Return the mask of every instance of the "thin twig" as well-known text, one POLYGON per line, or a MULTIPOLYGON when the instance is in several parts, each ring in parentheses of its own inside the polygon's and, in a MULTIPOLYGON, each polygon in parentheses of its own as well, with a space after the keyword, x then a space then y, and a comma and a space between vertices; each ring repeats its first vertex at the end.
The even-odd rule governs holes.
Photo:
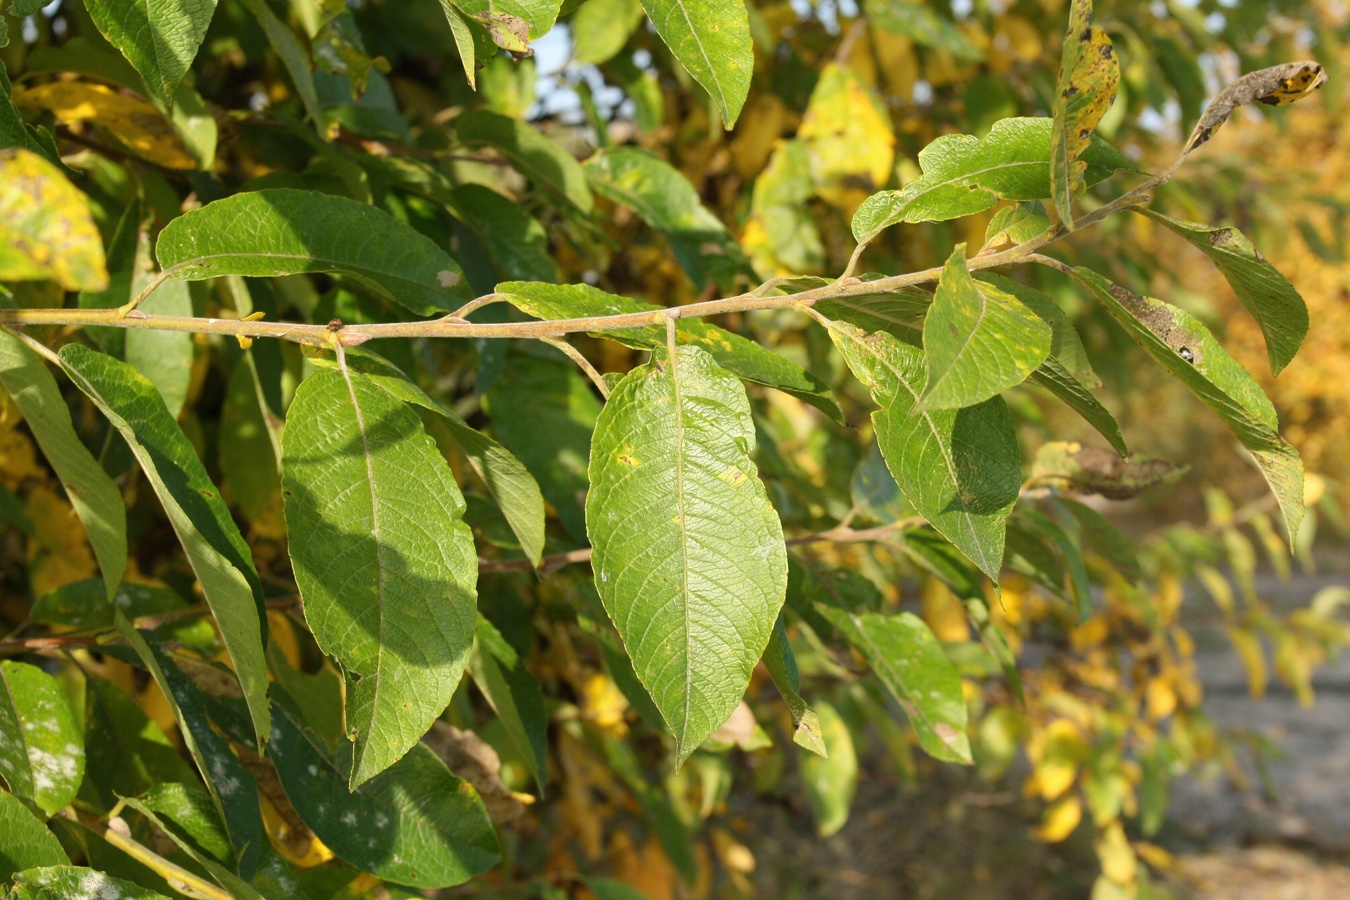
POLYGON ((543 342, 563 352, 577 364, 592 382, 605 400, 609 399, 610 392, 609 388, 600 372, 587 360, 583 354, 567 341, 551 338, 542 338, 543 342))
POLYGON ((502 294, 493 293, 470 301, 443 318, 447 321, 462 321, 475 311, 490 304, 501 302, 506 302, 507 298, 502 294))

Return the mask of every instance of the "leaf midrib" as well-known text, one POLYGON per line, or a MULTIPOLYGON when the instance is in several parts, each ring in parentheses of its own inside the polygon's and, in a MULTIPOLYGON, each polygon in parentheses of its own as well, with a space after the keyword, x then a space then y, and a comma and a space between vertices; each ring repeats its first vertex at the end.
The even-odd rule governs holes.
POLYGON ((677 352, 669 354, 676 430, 676 496, 679 521, 680 550, 682 571, 680 589, 683 596, 684 627, 683 632, 685 654, 684 667, 685 680, 683 712, 679 740, 680 753, 685 751, 684 743, 688 733, 691 704, 693 668, 691 662, 693 654, 690 617, 688 528, 685 499, 685 428, 682 392, 679 375, 678 356, 677 352))

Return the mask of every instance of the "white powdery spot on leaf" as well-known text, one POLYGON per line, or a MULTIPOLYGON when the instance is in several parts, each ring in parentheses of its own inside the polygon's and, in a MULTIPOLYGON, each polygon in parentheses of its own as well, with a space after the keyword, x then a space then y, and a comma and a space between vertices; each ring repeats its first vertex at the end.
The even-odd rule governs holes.
POLYGON ((77 889, 79 892, 73 900, 121 900, 123 894, 119 887, 111 882, 109 878, 100 872, 90 872, 80 879, 77 889))
POLYGON ((440 285, 447 288, 452 288, 458 285, 461 279, 459 273, 447 270, 443 270, 437 273, 437 278, 440 285))

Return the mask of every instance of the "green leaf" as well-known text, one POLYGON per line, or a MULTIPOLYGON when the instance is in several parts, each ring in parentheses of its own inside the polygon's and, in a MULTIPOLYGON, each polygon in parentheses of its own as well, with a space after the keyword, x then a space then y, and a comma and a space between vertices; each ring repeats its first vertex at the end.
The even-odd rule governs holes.
POLYGON ((1073 273, 1147 352, 1218 414, 1252 454, 1279 504, 1292 546, 1304 514, 1303 465, 1298 452, 1279 435, 1276 410, 1250 374, 1226 352, 1203 325, 1185 311, 1161 301, 1139 296, 1080 266, 1073 273))
POLYGON ((778 143, 764 169, 755 180, 751 201, 751 214, 744 227, 740 240, 756 272, 763 278, 823 272, 825 264, 825 251, 820 234, 808 204, 816 194, 811 175, 808 145, 805 141, 793 139, 778 143))
POLYGON ((390 766, 412 747, 447 706, 467 663, 475 628, 476 555, 470 530, 462 519, 466 505, 447 464, 413 410, 363 374, 320 369, 302 383, 290 407, 283 442, 283 486, 290 555, 309 624, 322 651, 336 658, 347 674, 347 728, 355 744, 350 775, 352 789, 390 766))
POLYGON ((298 95, 315 126, 322 134, 325 130, 326 120, 314 81, 312 58, 291 29, 277 17, 266 0, 242 0, 243 4, 253 15, 262 29, 270 45, 285 68, 298 95))
POLYGON ((97 28, 126 58, 140 74, 151 94, 167 108, 172 106, 174 94, 193 61, 215 11, 216 0, 140 0, 131 4, 118 0, 87 0, 86 7, 97 28))
MULTIPOLYGON (((747 380, 785 391, 822 410, 839 422, 843 421, 842 413, 826 385, 814 376, 766 347, 714 325, 692 318, 676 320, 676 339, 681 345, 696 346, 711 355, 718 365, 747 380)), ((637 300, 610 294, 586 285, 557 285, 522 282, 509 282, 497 286, 497 292, 528 314, 544 320, 551 320, 649 312, 657 315, 663 308, 637 300)), ((600 336, 636 348, 649 350, 666 346, 666 329, 662 323, 596 332, 600 336)))
MULTIPOLYGON (((1041 200, 1052 196, 1050 180, 1052 121, 1046 118, 1012 118, 999 121, 984 139, 960 134, 941 136, 920 152, 918 160, 923 174, 900 191, 885 191, 873 195, 859 208, 852 221, 853 234, 860 241, 869 241, 887 226, 901 222, 942 221, 982 212, 1002 200, 1041 200)), ((1118 170, 1138 172, 1138 168, 1103 140, 1092 136, 1082 156, 1087 184, 1095 184, 1118 170)))
POLYGON ((875 440, 869 443, 867 454, 854 471, 850 486, 850 496, 855 509, 862 515, 878 522, 887 523, 897 521, 910 512, 899 487, 890 472, 875 440))
POLYGON ((1093 390, 1101 386, 1101 381, 1092 367, 1077 331, 1062 308, 1053 300, 1041 292, 1001 275, 982 272, 976 278, 1013 295, 1051 326, 1052 334, 1050 355, 1030 377, 1031 381, 1051 392, 1088 422, 1124 457, 1129 454, 1117 421, 1095 396, 1093 390))
POLYGON ((719 108, 726 129, 731 129, 739 115, 749 90, 754 67, 753 44, 747 11, 741 0, 643 0, 643 6, 655 30, 687 72, 707 91, 719 108))
MULTIPOLYGON (((428 395, 392 363, 372 352, 354 348, 347 351, 347 360, 352 371, 360 373, 396 399, 431 410, 447 420, 449 429, 461 451, 500 507, 528 560, 537 566, 542 555, 545 536, 545 513, 544 500, 538 484, 523 463, 501 444, 469 426, 452 408, 428 395)), ((334 365, 323 359, 315 359, 315 364, 327 366, 334 365)))
POLYGON ((818 713, 800 696, 800 675, 781 615, 775 621, 773 633, 761 659, 789 709, 793 723, 793 742, 822 757, 828 757, 827 747, 818 713))
POLYGON ((335 195, 285 189, 268 189, 231 196, 182 215, 162 229, 155 248, 162 270, 182 280, 199 280, 227 275, 274 277, 304 272, 329 272, 343 274, 416 313, 428 315, 451 308, 468 296, 458 264, 430 239, 375 207, 335 195))
POLYGON ((230 374, 220 415, 218 437, 218 456, 224 493, 253 523, 278 521, 280 509, 280 459, 260 401, 259 380, 256 367, 242 357, 230 374))
POLYGON ((856 377, 867 386, 881 409, 873 414, 879 445, 891 471, 911 505, 997 584, 1002 559, 1006 520, 1019 495, 1021 475, 1016 435, 1007 406, 997 397, 967 409, 913 413, 925 375, 923 354, 885 332, 869 335, 846 323, 831 322, 828 326, 831 337, 856 377))
POLYGON ((1085 173, 1091 162, 1079 159, 1089 147, 1092 132, 1114 103, 1120 76, 1120 66, 1110 39, 1102 29, 1091 25, 1092 0, 1072 0, 1068 30, 1064 40, 1053 110, 1054 123, 1050 165, 1053 200, 1062 223, 1072 232, 1074 225, 1071 203, 1086 191, 1085 173))
POLYGON ((0 150, 0 281, 51 280, 67 290, 100 291, 106 288, 109 280, 101 237, 92 217, 87 197, 70 182, 59 168, 42 156, 24 149, 0 150))
POLYGON ((122 796, 138 796, 157 784, 192 781, 194 774, 156 724, 152 722, 131 695, 103 678, 88 678, 87 682, 84 730, 88 772, 80 796, 86 802, 95 797, 102 811, 111 810, 122 796))
POLYGON ((5 791, 0 791, 0 871, 6 874, 2 877, 7 880, 13 872, 36 867, 66 865, 69 860, 56 836, 38 819, 31 813, 17 797, 5 791))
POLYGON ((0 774, 13 792, 49 817, 65 807, 75 798, 85 771, 85 751, 82 732, 68 698, 59 683, 39 667, 6 659, 0 662, 0 774))
MULTIPOLYGON (((44 157, 50 163, 59 165, 60 161, 54 147, 48 148, 39 138, 39 133, 25 123, 17 108, 12 101, 12 86, 4 66, 0 66, 0 150, 12 148, 20 148, 44 157)), ((0 35, 3 35, 4 26, 3 19, 0 19, 0 35)), ((29 68, 31 69, 32 55, 30 51, 29 68)), ((0 39, 0 46, 4 46, 4 42, 0 39)), ((50 140, 50 135, 45 136, 50 140)))
POLYGON ((648 895, 637 888, 615 879, 590 877, 583 876, 582 880, 586 886, 595 896, 597 900, 649 900, 648 895))
POLYGON ((120 900, 169 900, 163 894, 122 879, 117 878, 92 868, 56 864, 32 868, 14 874, 12 893, 6 895, 6 900, 49 900, 55 898, 116 898, 120 900))
POLYGON ((818 705, 823 739, 833 751, 829 757, 810 755, 801 759, 802 784, 806 799, 815 821, 817 834, 823 838, 836 834, 847 822, 857 786, 858 762, 853 743, 851 729, 831 704, 822 701, 818 705))
POLYGON ((250 551, 186 436, 168 412, 155 386, 126 364, 78 345, 65 345, 59 355, 71 379, 90 397, 124 438, 154 490, 187 555, 228 650, 261 746, 268 731, 267 680, 264 652, 266 622, 260 582, 252 563, 250 551))
POLYGON ((544 227, 527 209, 492 189, 478 184, 464 184, 452 188, 446 199, 454 216, 461 220, 488 251, 500 272, 508 279, 551 281, 557 279, 557 265, 550 254, 548 236, 544 227))
POLYGON ((986 247, 996 247, 1006 242, 1016 245, 1030 240, 1046 232, 1051 226, 1051 221, 1042 203, 1038 200, 1018 202, 998 209, 987 226, 985 241, 986 247))
POLYGON ((630 372, 617 386, 600 415, 593 440, 586 511, 597 589, 624 642, 637 673, 675 735, 677 758, 681 763, 730 716, 742 698, 752 670, 766 646, 786 590, 786 554, 781 527, 751 460, 756 435, 743 385, 698 347, 681 347, 674 360, 657 350, 653 361, 630 372))
POLYGON ((470 88, 476 90, 477 63, 474 37, 469 21, 450 0, 440 0, 440 5, 446 18, 470 88))
POLYGON ((570 362, 517 354, 509 356, 502 372, 491 384, 484 397, 485 408, 492 419, 495 432, 505 446, 511 449, 537 478, 541 491, 569 533, 576 539, 584 540, 586 533, 582 500, 589 484, 586 473, 591 437, 601 404, 587 381, 570 362), (549 435, 547 442, 537 439, 540 433, 549 435))
POLYGON ((478 618, 475 642, 469 665, 474 681, 496 713, 518 755, 524 762, 541 793, 548 778, 547 757, 547 734, 548 720, 543 693, 538 681, 492 623, 480 614, 478 618))
POLYGON ((594 191, 612 201, 630 207, 651 227, 666 237, 679 264, 700 289, 714 283, 727 285, 747 266, 744 256, 722 222, 706 208, 693 186, 681 172, 660 158, 640 149, 624 147, 596 155, 585 165, 585 172, 594 191))
POLYGON ((946 50, 959 60, 978 61, 984 59, 984 53, 950 20, 930 10, 922 0, 865 0, 864 7, 868 20, 884 31, 908 38, 918 44, 946 50))
POLYGON ((574 45, 573 58, 576 62, 600 65, 610 60, 621 51, 644 18, 644 11, 640 0, 587 0, 577 10, 569 24, 574 45))
POLYGON ((227 741, 214 730, 206 715, 206 700, 198 688, 169 657, 154 632, 135 629, 119 612, 118 629, 136 652, 167 700, 179 725, 183 740, 206 785, 217 812, 225 825, 241 877, 250 878, 256 866, 264 838, 256 778, 232 752, 227 741))
POLYGON ((127 557, 125 509, 121 493, 76 435, 68 409, 55 380, 40 358, 18 338, 0 329, 0 382, 18 407, 45 457, 54 469, 87 533, 99 564, 108 598, 113 596, 125 570, 127 557))
POLYGON ((920 288, 907 287, 894 294, 878 294, 824 299, 817 301, 813 308, 828 318, 845 321, 869 332, 887 332, 909 344, 919 347, 921 340, 922 320, 933 303, 933 294, 920 288))
POLYGON ((1296 354, 1309 328, 1308 312, 1303 299, 1283 275, 1271 265, 1241 232, 1231 227, 1216 228, 1172 218, 1147 209, 1137 208, 1138 212, 1165 225, 1205 253, 1222 273, 1239 299, 1257 321, 1266 340, 1268 356, 1273 374, 1278 375, 1296 354))
POLYGON ((572 155, 527 123, 484 109, 473 109, 453 120, 459 140, 471 146, 489 146, 499 151, 514 168, 541 188, 585 214, 593 212, 594 202, 583 168, 572 155))
MULTIPOLYGON (((236 874, 212 857, 197 844, 190 834, 186 834, 177 827, 171 827, 157 812, 140 798, 125 798, 125 805, 146 818, 150 824, 163 833, 186 855, 234 900, 263 900, 260 894, 252 888, 247 879, 236 874)), ((186 809, 175 811, 186 813, 186 809)))
POLYGON ((937 409, 951 409, 976 405, 1025 380, 1048 356, 1051 346, 1051 327, 1013 295, 986 282, 973 280, 966 264, 964 243, 956 247, 944 266, 933 303, 924 321, 923 340, 929 375, 916 408, 919 412, 937 409))
POLYGON ((377 877, 421 888, 440 888, 460 884, 496 865, 500 858, 498 841, 481 800, 471 786, 452 775, 432 750, 419 743, 386 771, 349 792, 347 774, 352 768, 346 743, 334 760, 322 740, 300 725, 290 710, 278 705, 273 718, 274 730, 269 752, 285 792, 295 810, 321 841, 343 860, 377 877))

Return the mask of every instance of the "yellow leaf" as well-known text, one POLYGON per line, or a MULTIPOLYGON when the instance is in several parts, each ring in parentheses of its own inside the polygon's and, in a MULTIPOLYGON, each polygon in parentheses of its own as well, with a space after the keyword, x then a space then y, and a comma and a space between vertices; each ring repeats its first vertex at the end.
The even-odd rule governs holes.
POLYGON ((1070 643, 1073 649, 1080 652, 1104 644, 1110 633, 1110 624, 1108 618, 1103 614, 1096 614, 1077 626, 1070 634, 1070 643))
POLYGON ((592 674, 584 683, 581 698, 585 717, 601 728, 620 738, 627 734, 627 725, 625 721, 625 713, 628 708, 627 700, 614 682, 603 674, 592 674))
POLYGON ((780 137, 789 129, 791 115, 783 101, 775 95, 767 93, 757 93, 750 98, 738 121, 734 137, 730 145, 732 167, 742 179, 751 179, 762 170, 780 137))
POLYGON ((1234 628, 1229 630, 1229 637, 1243 664, 1247 677, 1250 693, 1253 699, 1259 700, 1264 697, 1268 679, 1264 650, 1257 635, 1249 628, 1234 628))
POLYGON ((969 640, 970 636, 969 624, 964 607, 952 592, 941 581, 934 577, 928 577, 923 584, 921 599, 923 617, 940 641, 947 642, 956 642, 969 640))
POLYGON ((101 238, 91 216, 87 199, 58 168, 38 155, 22 149, 0 150, 0 281, 53 280, 66 290, 102 291, 108 287, 108 276, 101 238))
POLYGON ((1137 877, 1137 860, 1134 851, 1126 837, 1121 823, 1117 821, 1110 825, 1101 832, 1094 844, 1105 877, 1119 885, 1129 885, 1134 883, 1137 877))
POLYGON ((70 503, 46 485, 39 485, 31 489, 27 498, 26 511, 34 526, 34 535, 29 547, 29 577, 34 596, 41 596, 63 585, 95 576, 97 571, 88 539, 70 503))
POLYGON ((48 83, 16 93, 13 99, 17 105, 48 110, 65 126, 76 128, 88 123, 99 127, 144 159, 170 169, 187 170, 197 169, 197 164, 169 121, 150 103, 138 97, 120 92, 101 84, 72 81, 48 83))
POLYGON ((887 112, 852 70, 831 62, 825 67, 814 90, 798 135, 806 144, 812 179, 821 198, 851 215, 865 199, 884 185, 889 177, 894 158, 895 139, 887 112))
POLYGON ((1081 820, 1082 814, 1081 803, 1077 797, 1070 796, 1052 805, 1046 812, 1041 825, 1032 832, 1039 839, 1048 843, 1056 843, 1064 840, 1076 829, 1081 820))
POLYGON ((1033 62, 1041 57, 1043 46, 1040 30, 1025 18, 1015 15, 1005 15, 996 20, 995 33, 987 53, 987 60, 991 73, 998 75, 1007 73, 1020 63, 1033 62))
POLYGON ((1045 800, 1052 800, 1060 796, 1073 784, 1087 748, 1079 728, 1072 722, 1066 719, 1056 719, 1043 731, 1033 737, 1028 745, 1028 753, 1035 765, 1030 782, 1033 790, 1045 800))
POLYGON ((1169 680, 1162 676, 1157 676, 1150 679, 1146 685, 1145 694, 1147 717, 1152 721, 1158 721, 1172 714, 1177 706, 1178 698, 1169 680))
POLYGON ((878 65, 883 73, 887 86, 886 94, 907 101, 913 96, 914 88, 920 77, 919 63, 911 39, 878 28, 872 30, 869 36, 878 65))

